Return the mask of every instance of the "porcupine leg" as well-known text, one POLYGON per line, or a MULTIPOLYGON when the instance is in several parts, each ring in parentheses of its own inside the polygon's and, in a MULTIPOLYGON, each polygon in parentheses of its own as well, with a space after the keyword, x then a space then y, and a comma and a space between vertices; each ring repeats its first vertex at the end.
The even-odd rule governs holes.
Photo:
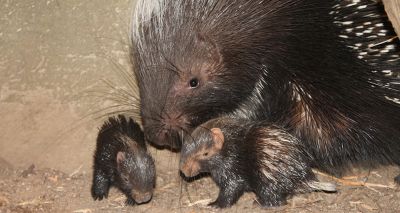
POLYGON ((95 169, 91 192, 92 192, 92 196, 94 199, 95 200, 101 200, 108 197, 108 194, 110 185, 110 181, 108 177, 105 173, 105 172, 99 169, 95 169))
POLYGON ((239 183, 235 181, 229 181, 229 182, 218 187, 220 188, 220 189, 218 197, 215 201, 208 204, 210 206, 218 208, 224 208, 229 207, 236 203, 241 196, 243 195, 244 191, 244 187, 239 183))
POLYGON ((255 193, 257 197, 257 203, 261 205, 263 207, 272 207, 284 205, 287 203, 286 197, 287 199, 287 194, 284 194, 271 190, 270 187, 264 186, 257 190, 255 190, 255 193))

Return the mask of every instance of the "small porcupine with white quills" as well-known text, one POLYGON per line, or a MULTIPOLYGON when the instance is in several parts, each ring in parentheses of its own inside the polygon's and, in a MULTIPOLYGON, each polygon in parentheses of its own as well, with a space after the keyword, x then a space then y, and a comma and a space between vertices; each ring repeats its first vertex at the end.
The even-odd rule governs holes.
POLYGON ((335 192, 336 188, 334 184, 330 183, 318 182, 309 164, 311 158, 302 143, 281 128, 276 126, 260 122, 250 123, 225 117, 221 117, 202 124, 193 131, 191 135, 186 136, 181 150, 180 170, 187 177, 194 177, 201 173, 209 173, 218 186, 220 191, 217 199, 208 205, 223 208, 231 206, 246 192, 254 192, 257 197, 257 202, 264 207, 278 206, 286 203, 286 199, 295 192, 322 191, 335 192))
POLYGON ((180 149, 184 135, 188 135, 201 124, 215 118, 228 115, 234 119, 275 124, 283 128, 303 143, 313 160, 310 165, 331 174, 339 176, 352 166, 400 165, 400 105, 392 101, 400 99, 400 74, 399 40, 386 16, 382 4, 372 0, 262 0, 257 1, 239 0, 139 0, 133 17, 132 30, 132 49, 131 54, 140 95, 140 111, 146 140, 156 145, 180 149))

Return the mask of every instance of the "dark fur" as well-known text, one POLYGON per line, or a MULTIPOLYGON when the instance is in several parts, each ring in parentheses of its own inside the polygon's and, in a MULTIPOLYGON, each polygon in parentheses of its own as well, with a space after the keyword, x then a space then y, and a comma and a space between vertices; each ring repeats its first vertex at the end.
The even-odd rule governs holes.
POLYGON ((152 157, 147 153, 143 133, 137 123, 131 119, 128 119, 121 115, 116 118, 111 117, 104 123, 99 132, 96 149, 94 157, 94 167, 92 188, 91 192, 94 199, 102 200, 104 197, 107 198, 110 186, 115 186, 123 192, 127 197, 127 203, 132 205, 136 203, 148 202, 151 198, 155 184, 155 166, 152 157))
POLYGON ((259 204, 265 207, 278 206, 286 203, 287 197, 297 191, 312 191, 311 187, 307 184, 316 180, 309 163, 310 158, 303 144, 294 137, 280 128, 264 123, 248 123, 234 120, 227 118, 219 118, 208 122, 195 129, 191 136, 186 137, 182 147, 180 168, 183 173, 188 176, 194 176, 203 172, 210 173, 213 179, 219 187, 220 191, 217 199, 209 205, 222 208, 231 206, 237 201, 244 192, 250 191, 255 193, 259 204), (217 128, 221 129, 225 138, 222 149, 216 150, 216 143, 212 136, 211 128, 217 128))
MULTIPOLYGON (((301 141, 315 160, 313 166, 335 175, 340 175, 352 165, 400 164, 400 106, 385 98, 400 98, 397 78, 400 68, 400 61, 396 57, 389 60, 390 56, 396 56, 394 52, 384 55, 368 50, 367 44, 377 44, 395 35, 379 3, 367 0, 356 6, 345 8, 350 2, 346 0, 268 0, 262 1, 232 0, 208 1, 196 0, 178 1, 169 1, 160 9, 166 15, 160 16, 156 14, 140 23, 134 31, 132 55, 141 95, 141 115, 143 120, 145 137, 154 144, 179 148, 181 144, 181 134, 190 132, 203 122, 227 114, 236 118, 255 122, 264 121, 282 126, 301 141), (345 30, 370 22, 384 24, 381 28, 387 31, 384 37, 367 34, 359 36, 345 30), (200 83, 195 87, 190 86, 192 79, 197 79, 200 83), (391 69, 393 75, 387 75, 380 70, 391 69), (366 9, 357 9, 360 4, 368 5, 366 9), (356 43, 362 43, 362 48, 356 49, 356 43), (348 20, 353 20, 352 25, 345 25, 348 20)), ((397 39, 390 43, 395 45, 394 51, 399 51, 397 39)), ((373 47, 381 51, 387 43, 373 47)))

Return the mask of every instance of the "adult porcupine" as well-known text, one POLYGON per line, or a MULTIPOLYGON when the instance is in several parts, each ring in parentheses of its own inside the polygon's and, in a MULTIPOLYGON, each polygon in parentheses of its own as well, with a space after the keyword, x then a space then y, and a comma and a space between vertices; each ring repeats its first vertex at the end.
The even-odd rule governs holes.
POLYGON ((145 136, 152 143, 180 148, 180 133, 190 133, 193 128, 206 121, 227 114, 238 118, 258 121, 263 120, 282 126, 306 144, 315 161, 315 166, 327 172, 339 175, 351 164, 400 164, 400 106, 389 100, 400 97, 398 76, 400 71, 399 43, 381 5, 375 1, 345 0, 261 0, 257 1, 239 0, 139 0, 133 17, 132 48, 132 58, 141 96, 141 112, 145 136))

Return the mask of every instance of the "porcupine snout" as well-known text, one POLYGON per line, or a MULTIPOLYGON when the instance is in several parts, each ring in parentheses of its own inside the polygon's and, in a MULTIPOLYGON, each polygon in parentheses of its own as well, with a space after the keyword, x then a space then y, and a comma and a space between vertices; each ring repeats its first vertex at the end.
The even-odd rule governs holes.
POLYGON ((182 142, 182 138, 188 130, 186 118, 182 115, 179 115, 171 113, 167 114, 161 116, 161 117, 158 121, 156 120, 146 123, 144 129, 146 140, 156 145, 161 146, 166 146, 170 147, 174 149, 180 149, 182 142))

